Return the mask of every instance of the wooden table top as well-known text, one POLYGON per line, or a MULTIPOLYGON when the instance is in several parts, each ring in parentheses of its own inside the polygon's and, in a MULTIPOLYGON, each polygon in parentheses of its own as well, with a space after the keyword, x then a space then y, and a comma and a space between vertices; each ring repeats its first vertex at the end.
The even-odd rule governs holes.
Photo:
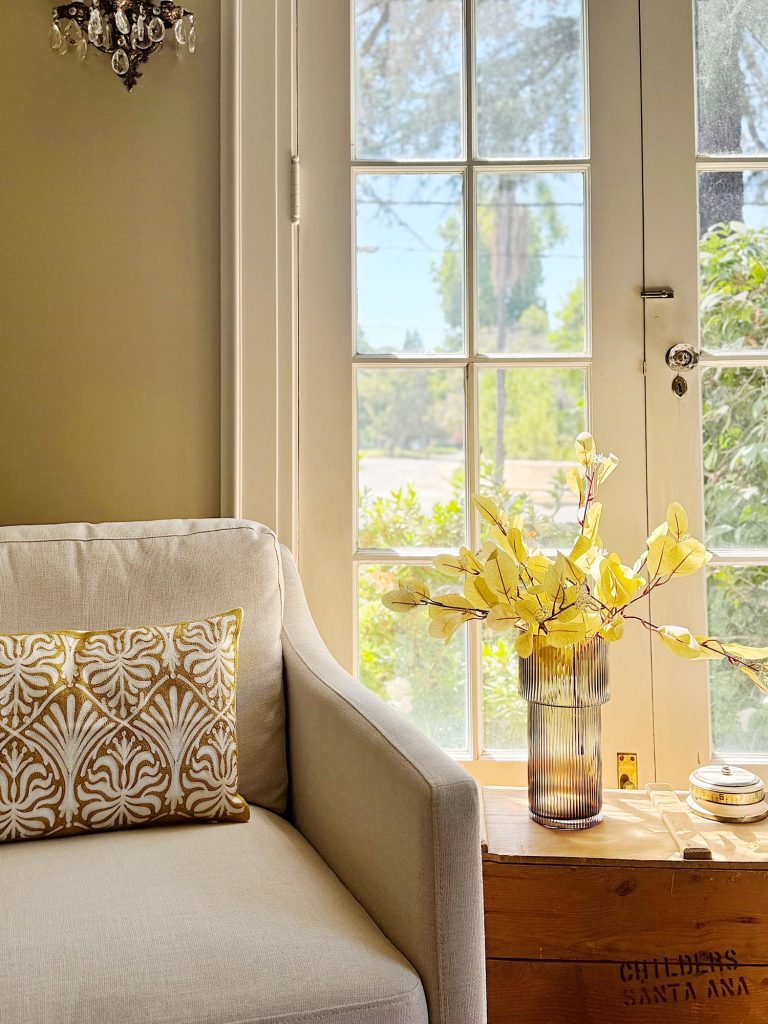
POLYGON ((768 818, 756 824, 734 825, 714 822, 692 815, 699 832, 705 836, 713 851, 713 861, 683 861, 673 839, 657 815, 644 791, 608 790, 604 791, 604 821, 591 829, 571 831, 556 831, 538 825, 528 815, 527 790, 523 788, 481 787, 484 815, 483 860, 492 863, 546 863, 570 865, 630 864, 635 866, 674 865, 696 868, 765 868, 768 861, 768 818))

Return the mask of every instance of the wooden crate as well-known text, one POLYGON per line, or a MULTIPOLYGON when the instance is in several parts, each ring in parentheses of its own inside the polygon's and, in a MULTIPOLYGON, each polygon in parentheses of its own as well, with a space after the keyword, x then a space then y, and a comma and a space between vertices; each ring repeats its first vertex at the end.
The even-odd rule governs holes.
POLYGON ((729 826, 701 821, 701 830, 714 850, 714 861, 683 861, 643 792, 606 792, 605 821, 594 829, 570 833, 547 830, 530 821, 524 789, 483 788, 486 833, 483 844, 489 1024, 633 1024, 637 1022, 711 1022, 715 1024, 768 1021, 768 824, 729 826))

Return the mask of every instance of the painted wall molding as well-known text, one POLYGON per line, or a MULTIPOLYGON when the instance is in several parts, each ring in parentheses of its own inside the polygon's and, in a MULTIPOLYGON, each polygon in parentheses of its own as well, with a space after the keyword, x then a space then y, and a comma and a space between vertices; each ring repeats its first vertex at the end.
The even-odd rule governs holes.
POLYGON ((297 229, 291 222, 291 159, 295 151, 295 20, 292 0, 224 0, 222 7, 221 92, 221 515, 254 518, 275 529, 283 542, 295 547, 297 433, 295 276, 297 229))

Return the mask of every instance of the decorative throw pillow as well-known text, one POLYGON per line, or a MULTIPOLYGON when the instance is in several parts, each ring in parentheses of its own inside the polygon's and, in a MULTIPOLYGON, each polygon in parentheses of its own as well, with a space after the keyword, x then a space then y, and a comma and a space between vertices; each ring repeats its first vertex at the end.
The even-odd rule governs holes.
POLYGON ((238 641, 243 612, 238 609, 211 618, 174 625, 87 632, 64 631, 0 636, 0 841, 64 835, 158 823, 195 820, 247 821, 249 806, 239 794, 235 710, 238 641))

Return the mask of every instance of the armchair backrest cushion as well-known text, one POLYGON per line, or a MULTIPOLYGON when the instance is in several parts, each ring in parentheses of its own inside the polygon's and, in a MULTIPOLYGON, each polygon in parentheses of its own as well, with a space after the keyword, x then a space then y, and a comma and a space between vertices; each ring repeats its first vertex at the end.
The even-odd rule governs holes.
POLYGON ((243 609, 237 690, 237 716, 241 794, 250 802, 282 814, 286 807, 287 780, 281 637, 283 582, 279 549, 273 533, 260 524, 233 519, 0 527, 0 634, 60 630, 97 630, 201 619, 238 607, 243 609))

